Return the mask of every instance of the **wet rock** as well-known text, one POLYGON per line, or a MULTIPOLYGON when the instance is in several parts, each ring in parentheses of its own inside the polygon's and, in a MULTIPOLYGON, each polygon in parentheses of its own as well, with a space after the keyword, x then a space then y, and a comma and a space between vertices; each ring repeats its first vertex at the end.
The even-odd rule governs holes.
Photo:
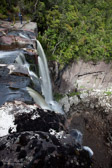
POLYGON ((19 76, 17 75, 29 76, 28 70, 24 67, 18 64, 11 64, 13 65, 8 65, 7 68, 11 70, 10 71, 9 74, 13 74, 19 76))
POLYGON ((16 37, 12 35, 5 35, 7 36, 2 36, 0 39, 0 43, 3 45, 11 45, 17 43, 27 45, 33 45, 33 41, 32 41, 29 39, 23 37, 17 36, 16 37))
POLYGON ((19 50, 15 50, 17 51, 7 51, 3 52, 5 51, 0 51, 0 64, 9 64, 14 63, 14 62, 16 58, 17 56, 18 58, 18 55, 22 52, 19 50))
POLYGON ((35 39, 35 33, 31 31, 25 30, 26 31, 22 30, 21 30, 17 29, 19 30, 11 30, 6 34, 8 35, 12 36, 10 35, 14 36, 18 37, 16 36, 24 37, 25 38, 26 36, 26 39, 31 39, 29 40, 34 39, 35 39))
POLYGON ((7 44, 3 45, 5 44, 0 44, 0 50, 5 51, 9 50, 8 51, 16 50, 29 47, 30 46, 32 45, 25 44, 15 43, 10 45, 7 44))
POLYGON ((9 66, 5 65, 1 65, 3 66, 0 66, 0 105, 4 104, 7 101, 20 100, 30 102, 32 102, 32 99, 27 92, 26 89, 27 86, 30 85, 30 79, 27 75, 27 72, 25 75, 25 71, 23 72, 22 73, 19 69, 17 73, 17 68, 15 71, 15 76, 14 74, 10 74, 9 75, 10 71, 8 67, 12 68, 11 67, 11 65, 9 66))

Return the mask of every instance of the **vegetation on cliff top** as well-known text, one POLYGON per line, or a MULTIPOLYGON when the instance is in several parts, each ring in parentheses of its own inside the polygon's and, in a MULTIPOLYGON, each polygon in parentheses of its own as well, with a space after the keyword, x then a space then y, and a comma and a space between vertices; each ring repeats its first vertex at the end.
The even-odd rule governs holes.
POLYGON ((56 60, 60 63, 64 64, 74 60, 75 59, 83 59, 86 61, 90 60, 97 61, 102 59, 109 62, 112 58, 112 1, 110 0, 55 0, 57 1, 47 0, 44 3, 44 0, 17 0, 16 2, 13 0, 1 0, 0 8, 0 12, 2 16, 6 16, 9 12, 16 13, 18 12, 18 8, 20 8, 24 16, 30 17, 32 21, 37 21, 39 33, 38 36, 46 51, 47 55, 49 55, 49 59, 56 60))

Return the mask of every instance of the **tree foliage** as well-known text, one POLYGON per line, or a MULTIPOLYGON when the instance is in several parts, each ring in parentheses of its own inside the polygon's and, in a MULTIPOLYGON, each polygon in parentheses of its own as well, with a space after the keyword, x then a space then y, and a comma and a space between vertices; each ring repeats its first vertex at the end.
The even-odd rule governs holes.
POLYGON ((112 1, 110 0, 54 0, 56 1, 50 0, 18 0, 15 5, 15 0, 1 0, 2 2, 0 5, 0 10, 4 14, 6 14, 6 10, 8 10, 7 6, 7 2, 10 1, 10 4, 13 6, 19 5, 21 9, 24 13, 24 15, 30 15, 31 20, 37 22, 39 32, 38 37, 43 45, 49 58, 49 59, 56 60, 62 64, 68 63, 76 59, 83 59, 86 61, 91 60, 96 61, 101 60, 110 61, 112 58, 112 1))

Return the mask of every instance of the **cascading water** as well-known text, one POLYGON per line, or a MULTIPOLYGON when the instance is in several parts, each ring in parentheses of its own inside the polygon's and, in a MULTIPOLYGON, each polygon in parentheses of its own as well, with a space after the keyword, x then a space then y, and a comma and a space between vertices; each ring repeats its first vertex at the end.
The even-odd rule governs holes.
POLYGON ((64 113, 61 106, 55 101, 53 99, 52 87, 50 78, 49 71, 47 63, 47 60, 43 49, 39 41, 37 39, 37 50, 39 57, 38 55, 39 71, 41 78, 41 84, 42 94, 44 95, 45 99, 45 100, 49 106, 53 111, 58 112, 62 114, 64 114, 64 113))
MULTIPOLYGON (((50 78, 49 71, 47 63, 47 60, 43 49, 39 41, 37 39, 37 49, 39 57, 38 58, 39 67, 40 79, 37 76, 34 72, 30 70, 30 66, 26 60, 23 54, 20 54, 18 58, 17 57, 16 62, 23 66, 27 68, 32 81, 33 81, 33 83, 39 87, 41 82, 41 88, 42 94, 45 98, 45 101, 43 98, 39 93, 32 89, 28 87, 27 88, 28 91, 31 96, 34 100, 41 108, 54 111, 59 113, 64 114, 64 113, 61 106, 55 101, 53 99, 52 87, 50 78)), ((26 36, 23 38, 27 38, 26 36)), ((21 34, 20 35, 21 37, 21 34)))
POLYGON ((30 66, 26 60, 24 54, 23 53, 19 53, 21 54, 16 58, 16 62, 20 65, 22 65, 28 69, 28 72, 30 67, 30 66))
POLYGON ((13 62, 17 56, 18 54, 19 56, 20 51, 0 51, 0 62, 3 63, 9 64, 13 62), (7 58, 8 58, 8 59, 7 60, 7 58))
POLYGON ((52 88, 50 79, 48 67, 46 57, 43 49, 39 41, 37 39, 37 51, 39 56, 38 59, 39 67, 39 71, 41 78, 41 85, 42 93, 45 98, 46 102, 48 102, 48 103, 52 101, 53 99, 52 88))
MULTIPOLYGON (((40 86, 39 78, 37 76, 34 72, 30 70, 30 66, 26 60, 24 54, 22 53, 16 58, 16 62, 22 66, 25 66, 23 67, 27 68, 28 71, 31 79, 35 85, 36 85, 38 89, 41 89, 40 86)), ((43 97, 36 91, 28 87, 27 88, 27 89, 29 93, 31 96, 32 98, 33 96, 34 101, 43 109, 48 110, 52 110, 45 101, 43 97)))
POLYGON ((38 89, 36 90, 40 90, 40 82, 38 77, 34 72, 30 70, 30 66, 28 62, 27 62, 23 53, 20 53, 20 54, 16 59, 15 61, 19 64, 25 67, 26 68, 27 68, 29 74, 31 79, 36 87, 38 89))
POLYGON ((15 55, 19 53, 19 51, 7 51, 3 52, 5 51, 0 51, 0 58, 8 57, 12 57, 10 56, 15 55))

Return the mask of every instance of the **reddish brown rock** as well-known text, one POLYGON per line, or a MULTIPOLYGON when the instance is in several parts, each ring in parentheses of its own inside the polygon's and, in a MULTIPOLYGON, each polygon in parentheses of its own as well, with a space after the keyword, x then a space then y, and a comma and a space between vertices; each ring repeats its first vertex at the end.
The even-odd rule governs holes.
POLYGON ((15 42, 15 40, 14 36, 2 36, 0 40, 0 44, 1 43, 5 45, 10 45, 15 42))

